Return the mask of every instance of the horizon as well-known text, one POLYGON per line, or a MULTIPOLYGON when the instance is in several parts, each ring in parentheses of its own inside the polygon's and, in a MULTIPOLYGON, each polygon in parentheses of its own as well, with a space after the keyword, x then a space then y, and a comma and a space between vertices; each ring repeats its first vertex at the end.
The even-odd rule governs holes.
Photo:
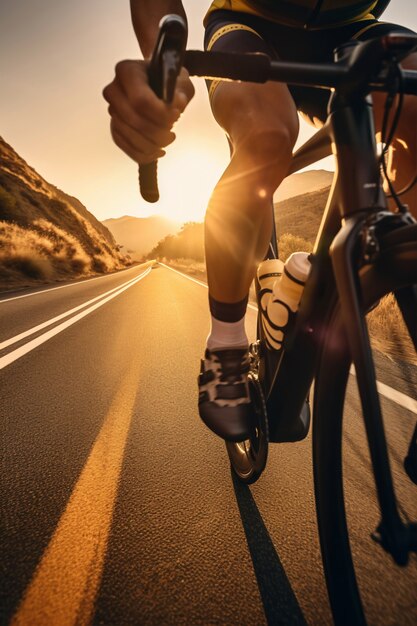
MULTIPOLYGON (((0 35, 3 52, 0 63, 5 97, 0 104, 2 122, 0 134, 30 166, 49 182, 79 199, 94 216, 101 220, 129 215, 136 217, 161 216, 180 222, 202 220, 210 193, 228 162, 229 150, 223 133, 210 113, 204 80, 193 79, 197 94, 174 129, 178 138, 158 165, 161 200, 155 205, 148 205, 139 195, 136 165, 113 144, 110 134, 107 106, 101 94, 102 89, 112 78, 114 65, 123 58, 139 58, 139 51, 131 23, 128 2, 116 5, 108 0, 93 0, 88 4, 75 0, 70 6, 58 5, 50 0, 19 1, 3 0, 0 9, 0 35)), ((184 4, 189 20, 188 48, 202 48, 203 27, 201 22, 209 2, 197 3, 185 0, 184 4)), ((383 16, 384 20, 403 24, 417 30, 417 6, 414 0, 392 1, 383 16)), ((314 133, 303 121, 297 146, 314 133)), ((315 164, 310 169, 332 169, 332 157, 315 164)))

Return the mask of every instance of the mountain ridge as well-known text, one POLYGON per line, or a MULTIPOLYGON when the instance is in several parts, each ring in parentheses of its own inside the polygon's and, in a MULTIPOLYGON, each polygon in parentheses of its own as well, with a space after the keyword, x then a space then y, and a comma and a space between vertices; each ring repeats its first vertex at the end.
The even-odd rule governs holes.
POLYGON ((274 195, 274 203, 289 199, 303 194, 321 190, 329 187, 333 181, 334 172, 322 169, 315 170, 313 169, 293 174, 284 179, 274 195))
POLYGON ((127 252, 133 259, 139 260, 148 253, 162 239, 168 235, 177 231, 182 226, 180 222, 163 217, 165 216, 156 215, 145 217, 138 217, 125 215, 119 218, 108 218, 102 222, 109 230, 114 238, 121 247, 122 250, 127 252))

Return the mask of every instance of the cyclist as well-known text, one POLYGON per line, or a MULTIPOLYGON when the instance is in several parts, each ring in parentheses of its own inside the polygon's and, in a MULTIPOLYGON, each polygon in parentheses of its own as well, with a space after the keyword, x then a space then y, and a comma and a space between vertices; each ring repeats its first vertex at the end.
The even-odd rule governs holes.
MULTIPOLYGON (((325 118, 329 92, 319 89, 292 87, 273 82, 263 84, 211 81, 209 85, 210 104, 215 118, 226 133, 231 149, 231 160, 214 190, 208 206, 205 222, 205 245, 211 319, 211 328, 199 378, 199 413, 206 425, 219 436, 232 441, 241 441, 249 437, 251 411, 247 379, 249 367, 248 344, 244 323, 249 288, 258 264, 264 257, 269 243, 272 223, 271 205, 273 193, 287 174, 299 127, 297 110, 318 126, 325 118)), ((377 20, 390 0, 223 0, 213 0, 205 17, 205 48, 209 50, 267 53, 274 58, 303 61, 331 61, 333 48, 351 39, 364 40, 393 31, 412 31, 377 20)), ((168 107, 158 99, 148 87, 145 61, 123 61, 117 65, 115 78, 103 91, 111 117, 111 130, 114 142, 138 164, 150 162, 164 155, 163 149, 176 138, 171 128, 195 93, 185 69, 180 75, 173 104, 168 107)), ((409 96, 404 99, 402 115, 397 128, 390 166, 391 176, 400 189, 414 177, 417 154, 417 97, 409 96)), ((152 53, 161 17, 171 12, 186 17, 180 0, 131 0, 132 21, 145 60, 152 53)), ((373 94, 376 130, 381 129, 385 96, 373 94)), ((403 198, 417 216, 417 196, 415 188, 403 198)), ((404 67, 417 70, 417 55, 413 54, 404 61, 404 67)))

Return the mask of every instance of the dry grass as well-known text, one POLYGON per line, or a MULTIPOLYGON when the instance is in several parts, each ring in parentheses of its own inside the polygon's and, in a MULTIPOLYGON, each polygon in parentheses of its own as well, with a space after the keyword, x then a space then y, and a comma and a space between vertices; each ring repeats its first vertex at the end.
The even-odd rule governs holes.
POLYGON ((130 259, 121 254, 110 232, 76 199, 64 193, 46 181, 31 167, 0 137, 0 283, 0 289, 9 289, 39 283, 60 280, 117 270, 130 264, 130 259))
POLYGON ((24 229, 16 225, 5 222, 0 222, 0 274, 1 278, 0 285, 3 287, 14 283, 19 277, 23 276, 29 279, 38 280, 47 280, 51 278, 54 273, 50 257, 51 252, 54 246, 52 241, 49 237, 40 235, 39 233, 33 230, 24 229))
POLYGON ((279 257, 285 262, 292 253, 301 251, 309 253, 313 251, 313 244, 307 240, 301 237, 293 235, 289 233, 285 233, 279 238, 278 243, 279 257))
POLYGON ((375 348, 389 357, 394 359, 408 362, 417 365, 417 356, 409 336, 395 299, 393 295, 390 294, 381 300, 378 306, 367 315, 367 322, 372 344, 375 348))
POLYGON ((32 228, 26 228, 13 223, 0 221, 0 288, 5 289, 14 287, 18 285, 66 279, 70 277, 87 276, 94 273, 112 271, 126 266, 122 260, 109 253, 104 246, 97 246, 97 253, 92 256, 87 253, 77 238, 59 227, 43 219, 34 220, 32 228))

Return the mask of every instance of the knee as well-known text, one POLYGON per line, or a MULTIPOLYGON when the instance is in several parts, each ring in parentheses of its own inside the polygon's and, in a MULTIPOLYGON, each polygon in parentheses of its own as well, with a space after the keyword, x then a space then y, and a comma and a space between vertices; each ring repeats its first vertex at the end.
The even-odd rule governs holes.
MULTIPOLYGON (((399 123, 397 137, 405 142, 409 150, 416 151, 417 137, 417 96, 413 95, 408 95, 404 97, 399 123)), ((417 71, 417 54, 411 54, 402 64, 403 68, 417 71)))
POLYGON ((273 119, 269 120, 258 119, 253 125, 246 125, 242 123, 240 130, 232 139, 232 143, 234 151, 247 154, 247 157, 255 159, 259 162, 267 164, 271 157, 275 159, 284 158, 288 159, 291 156, 298 132, 298 127, 287 122, 273 119))
POLYGON ((268 187, 276 187, 288 171, 292 150, 298 135, 299 121, 295 105, 287 88, 283 85, 272 84, 262 85, 230 85, 226 83, 217 89, 212 100, 212 108, 216 119, 226 132, 230 140, 232 152, 232 160, 236 167, 251 173, 268 187))
POLYGON ((393 176, 401 178, 405 175, 406 179, 410 174, 410 170, 415 171, 415 165, 417 157, 417 97, 409 96, 404 99, 399 122, 388 153, 388 168, 393 176))
POLYGON ((275 121, 268 124, 265 120, 259 120, 257 124, 252 127, 242 125, 242 132, 236 137, 232 137, 232 143, 233 149, 232 160, 240 162, 243 168, 250 172, 260 185, 268 191, 273 192, 285 176, 289 167, 298 131, 296 127, 275 121))
POLYGON ((398 135, 399 139, 403 139, 409 149, 416 150, 417 136, 417 96, 405 96, 403 106, 401 113, 400 123, 398 135))

